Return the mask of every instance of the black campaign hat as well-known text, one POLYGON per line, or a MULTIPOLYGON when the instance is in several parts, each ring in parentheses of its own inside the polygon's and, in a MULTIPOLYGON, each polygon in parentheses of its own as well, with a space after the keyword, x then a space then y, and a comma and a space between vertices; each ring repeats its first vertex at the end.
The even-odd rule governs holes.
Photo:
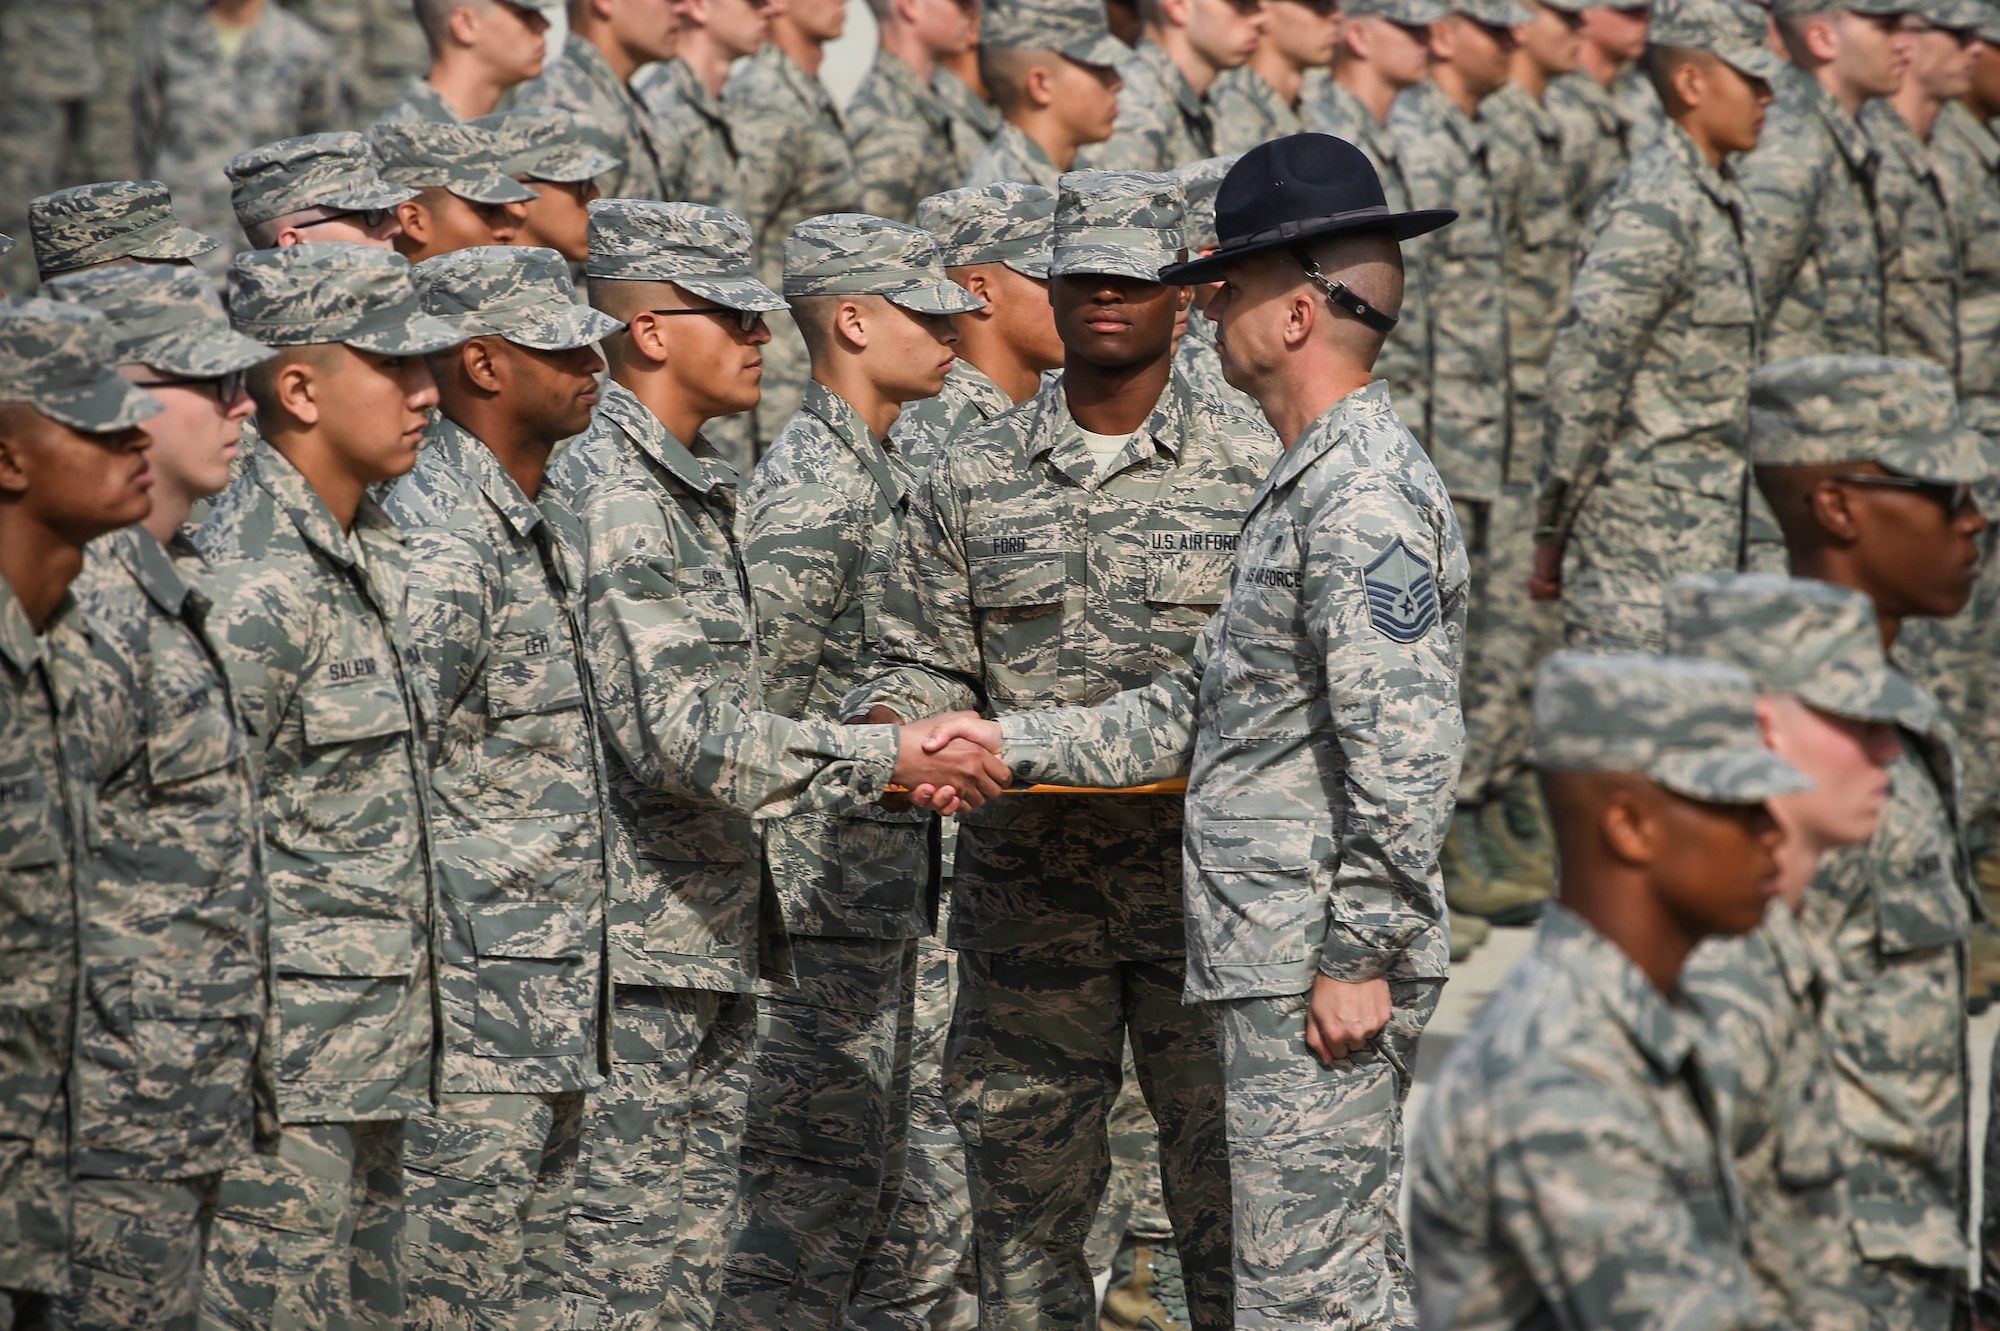
POLYGON ((1244 154, 1223 180, 1216 196, 1216 221, 1219 246, 1215 254, 1168 266, 1161 271, 1159 280, 1172 285, 1192 285, 1220 280, 1227 265, 1246 256, 1327 236, 1368 231, 1389 231, 1400 241, 1431 232, 1457 219, 1458 212, 1448 209, 1391 212, 1374 165, 1358 147, 1332 135, 1300 132, 1266 142, 1244 154))

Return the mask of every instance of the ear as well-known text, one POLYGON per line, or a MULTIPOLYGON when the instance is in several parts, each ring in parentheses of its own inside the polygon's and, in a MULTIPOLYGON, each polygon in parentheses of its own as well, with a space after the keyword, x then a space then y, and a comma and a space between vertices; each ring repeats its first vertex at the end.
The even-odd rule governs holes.
POLYGON ((897 19, 905 25, 913 25, 917 20, 918 10, 923 0, 894 0, 892 11, 897 19))
POLYGON ((670 353, 666 336, 666 321, 643 310, 634 316, 629 325, 628 339, 634 351, 640 358, 658 367, 669 363, 670 353))
POLYGON ((476 42, 479 24, 479 17, 471 7, 460 6, 453 9, 448 20, 448 30, 452 40, 462 47, 471 47, 476 42))
MULTIPOLYGON (((1194 287, 1183 285, 1175 287, 1176 295, 1176 311, 1186 311, 1191 305, 1194 292, 1194 287)), ((1185 258, 1185 250, 1182 257, 1185 258)))
POLYGON ((1365 63, 1371 55, 1372 36, 1365 25, 1361 24, 1356 16, 1343 15, 1338 22, 1337 49, 1344 49, 1352 54, 1356 59, 1365 63))
POLYGON ((302 362, 293 362, 283 367, 276 376, 274 396, 281 409, 303 426, 311 427, 320 423, 326 386, 319 381, 319 373, 312 365, 302 362))
POLYGON ((1840 44, 1840 37, 1835 25, 1835 15, 1829 11, 1816 18, 1806 26, 1803 36, 1803 44, 1814 59, 1823 62, 1832 62, 1837 55, 1840 44))
POLYGON ((1861 539, 1861 523, 1851 504, 1846 490, 1835 481, 1822 480, 1807 495, 1806 509, 1819 527, 1839 544, 1850 545, 1861 539))
POLYGON ((1160 0, 1159 11, 1167 26, 1184 28, 1190 25, 1193 0, 1160 0))
POLYGON ((1040 64, 1029 67, 1023 80, 1022 91, 1025 100, 1035 109, 1046 109, 1054 103, 1052 70, 1040 64))
POLYGON ((1600 815, 1600 832, 1608 851, 1616 858, 1628 864, 1639 866, 1650 864, 1657 856, 1660 827, 1650 808, 1631 789, 1615 791, 1606 801, 1600 815))
POLYGON ((1761 741, 1765 747, 1780 753, 1778 711, 1779 705, 1773 698, 1759 694, 1755 704, 1755 710, 1761 741))
POLYGON ((1432 22, 1428 27, 1428 44, 1432 58, 1440 62, 1448 62, 1455 53, 1455 40, 1456 34, 1449 17, 1432 22))
POLYGON ((974 312, 973 317, 991 317, 995 288, 984 268, 976 266, 966 273, 963 285, 967 293, 987 303, 987 308, 974 312))
MULTIPOLYGON (((17 497, 26 493, 30 484, 30 472, 25 441, 18 437, 14 429, 0 429, 0 496, 17 497)), ((20 424, 17 416, 13 424, 20 424)))
POLYGON ((459 353, 459 364, 467 380, 482 391, 491 394, 498 394, 504 387, 503 356, 495 354, 497 349, 492 339, 474 337, 463 344, 459 353))
POLYGON ((677 18, 686 26, 702 27, 709 23, 711 15, 709 6, 705 0, 677 0, 671 7, 677 18))
POLYGON ((1683 106, 1692 109, 1700 107, 1705 97, 1707 78, 1701 62, 1692 58, 1682 61, 1672 72, 1670 83, 1683 106))
POLYGON ((869 344, 868 313, 859 302, 844 300, 836 307, 832 320, 833 330, 844 340, 858 350, 866 348, 869 344))
POLYGON ((421 248, 429 243, 432 238, 429 227, 429 213, 417 199, 411 199, 398 204, 395 209, 398 220, 404 234, 416 247, 421 248))
POLYGON ((1295 289, 1289 300, 1289 307, 1284 332, 1285 346, 1295 348, 1304 345, 1312 335, 1319 319, 1326 316, 1319 293, 1304 289, 1295 289))

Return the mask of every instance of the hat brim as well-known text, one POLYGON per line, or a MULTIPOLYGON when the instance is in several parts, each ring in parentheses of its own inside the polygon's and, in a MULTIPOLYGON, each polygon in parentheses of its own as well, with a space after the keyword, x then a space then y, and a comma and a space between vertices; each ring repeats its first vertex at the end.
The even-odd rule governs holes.
POLYGON ((1129 250, 1115 246, 1079 244, 1055 247, 1048 270, 1051 277, 1082 274, 1120 276, 1148 282, 1163 282, 1163 268, 1173 265, 1171 260, 1163 264, 1149 263, 1129 250))
POLYGON ((276 349, 223 326, 178 330, 145 340, 121 353, 124 359, 179 376, 191 378, 214 378, 245 370, 277 355, 276 349))
POLYGON ((1955 432, 1948 447, 1910 459, 1899 457, 1893 461, 1873 460, 1895 474, 1940 484, 1976 483, 1990 479, 2000 470, 2000 458, 1996 458, 1995 447, 1980 433, 1962 429, 1955 432))
POLYGON ((107 369, 87 382, 55 391, 38 391, 30 399, 35 407, 53 420, 85 433, 102 433, 134 427, 165 410, 165 404, 107 369))
POLYGON ((891 303, 910 311, 927 315, 950 315, 973 312, 985 308, 985 302, 951 281, 926 281, 901 290, 882 293, 891 303))
POLYGON ((1776 796, 1802 792, 1813 785, 1800 771, 1768 749, 1758 746, 1677 752, 1663 755, 1647 767, 1646 774, 1672 792, 1703 801, 1733 804, 1757 804, 1776 796))
POLYGON ((1760 79, 1768 83, 1775 83, 1781 76, 1786 66, 1774 53, 1762 47, 1742 46, 1713 52, 1717 57, 1745 76, 1760 79))
POLYGON ((1228 265, 1252 256, 1333 236, 1388 230, 1400 243, 1433 232, 1457 220, 1457 210, 1437 209, 1392 213, 1385 208, 1285 224, 1272 230, 1223 241, 1212 255, 1172 264, 1160 270, 1157 280, 1170 285, 1199 285, 1222 280, 1228 265))
POLYGON ((219 248, 215 239, 185 227, 177 227, 163 238, 145 246, 129 251, 131 257, 160 260, 175 260, 192 259, 219 248))
POLYGON ((1077 63, 1102 68, 1115 68, 1134 58, 1137 52, 1106 32, 1087 41, 1075 42, 1056 48, 1060 55, 1077 63))
POLYGON ((789 310, 789 304, 780 296, 754 277, 737 278, 688 275, 677 275, 648 280, 667 281, 689 292, 733 310, 772 313, 789 310))
POLYGON ((1046 252, 1006 257, 1000 261, 1004 266, 1022 275, 1037 280, 1047 280, 1051 275, 1051 256, 1046 252))
POLYGON ((621 164, 621 160, 588 147, 553 155, 522 169, 514 174, 536 180, 562 184, 576 184, 594 180, 617 169, 621 164))
POLYGON ((495 174, 487 177, 475 186, 446 186, 449 192, 467 201, 489 205, 500 205, 530 202, 537 197, 535 192, 508 176, 495 174))
POLYGON ((379 354, 396 356, 427 355, 465 342, 466 336, 439 319, 425 313, 412 301, 372 315, 355 329, 331 341, 379 354))
POLYGON ((1892 667, 1886 667, 1872 677, 1860 680, 1838 675, 1833 680, 1815 679, 1800 684, 1795 690, 1797 697, 1813 708, 1852 720, 1894 723, 1921 729, 1916 723, 1931 708, 1927 696, 1913 681, 1892 667))
POLYGON ((535 332, 527 333, 511 329, 501 333, 507 340, 532 350, 551 351, 567 351, 590 345, 624 329, 625 325, 613 318, 587 306, 574 306, 566 310, 556 311, 544 321, 537 320, 535 332))

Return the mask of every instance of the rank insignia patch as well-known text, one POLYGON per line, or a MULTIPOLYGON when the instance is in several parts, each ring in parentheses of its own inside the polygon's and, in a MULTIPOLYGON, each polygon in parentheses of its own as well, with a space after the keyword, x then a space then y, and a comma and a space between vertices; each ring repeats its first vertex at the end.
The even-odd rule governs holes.
POLYGON ((1410 643, 1420 638, 1439 622, 1438 594, 1432 567, 1398 539, 1363 572, 1370 621, 1378 631, 1396 643, 1410 643))

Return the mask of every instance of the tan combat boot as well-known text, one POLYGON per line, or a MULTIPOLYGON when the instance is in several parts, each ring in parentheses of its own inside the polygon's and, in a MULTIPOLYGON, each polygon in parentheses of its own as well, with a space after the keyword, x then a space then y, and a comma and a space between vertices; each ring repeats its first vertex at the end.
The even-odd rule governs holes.
POLYGON ((1531 865, 1536 874, 1554 882, 1555 860, 1552 828, 1537 779, 1529 769, 1516 770, 1502 788, 1496 800, 1504 807, 1506 824, 1518 854, 1531 865))
POLYGON ((1181 1267, 1176 1248, 1171 1240, 1155 1243, 1135 1242, 1128 1236, 1113 1262, 1100 1317, 1100 1331, 1189 1331, 1191 1325, 1181 1267))
POLYGON ((1478 916, 1497 926, 1529 924, 1539 917, 1549 886, 1496 875, 1485 855, 1479 825, 1482 806, 1459 804, 1449 826, 1439 858, 1447 904, 1453 912, 1478 916))

